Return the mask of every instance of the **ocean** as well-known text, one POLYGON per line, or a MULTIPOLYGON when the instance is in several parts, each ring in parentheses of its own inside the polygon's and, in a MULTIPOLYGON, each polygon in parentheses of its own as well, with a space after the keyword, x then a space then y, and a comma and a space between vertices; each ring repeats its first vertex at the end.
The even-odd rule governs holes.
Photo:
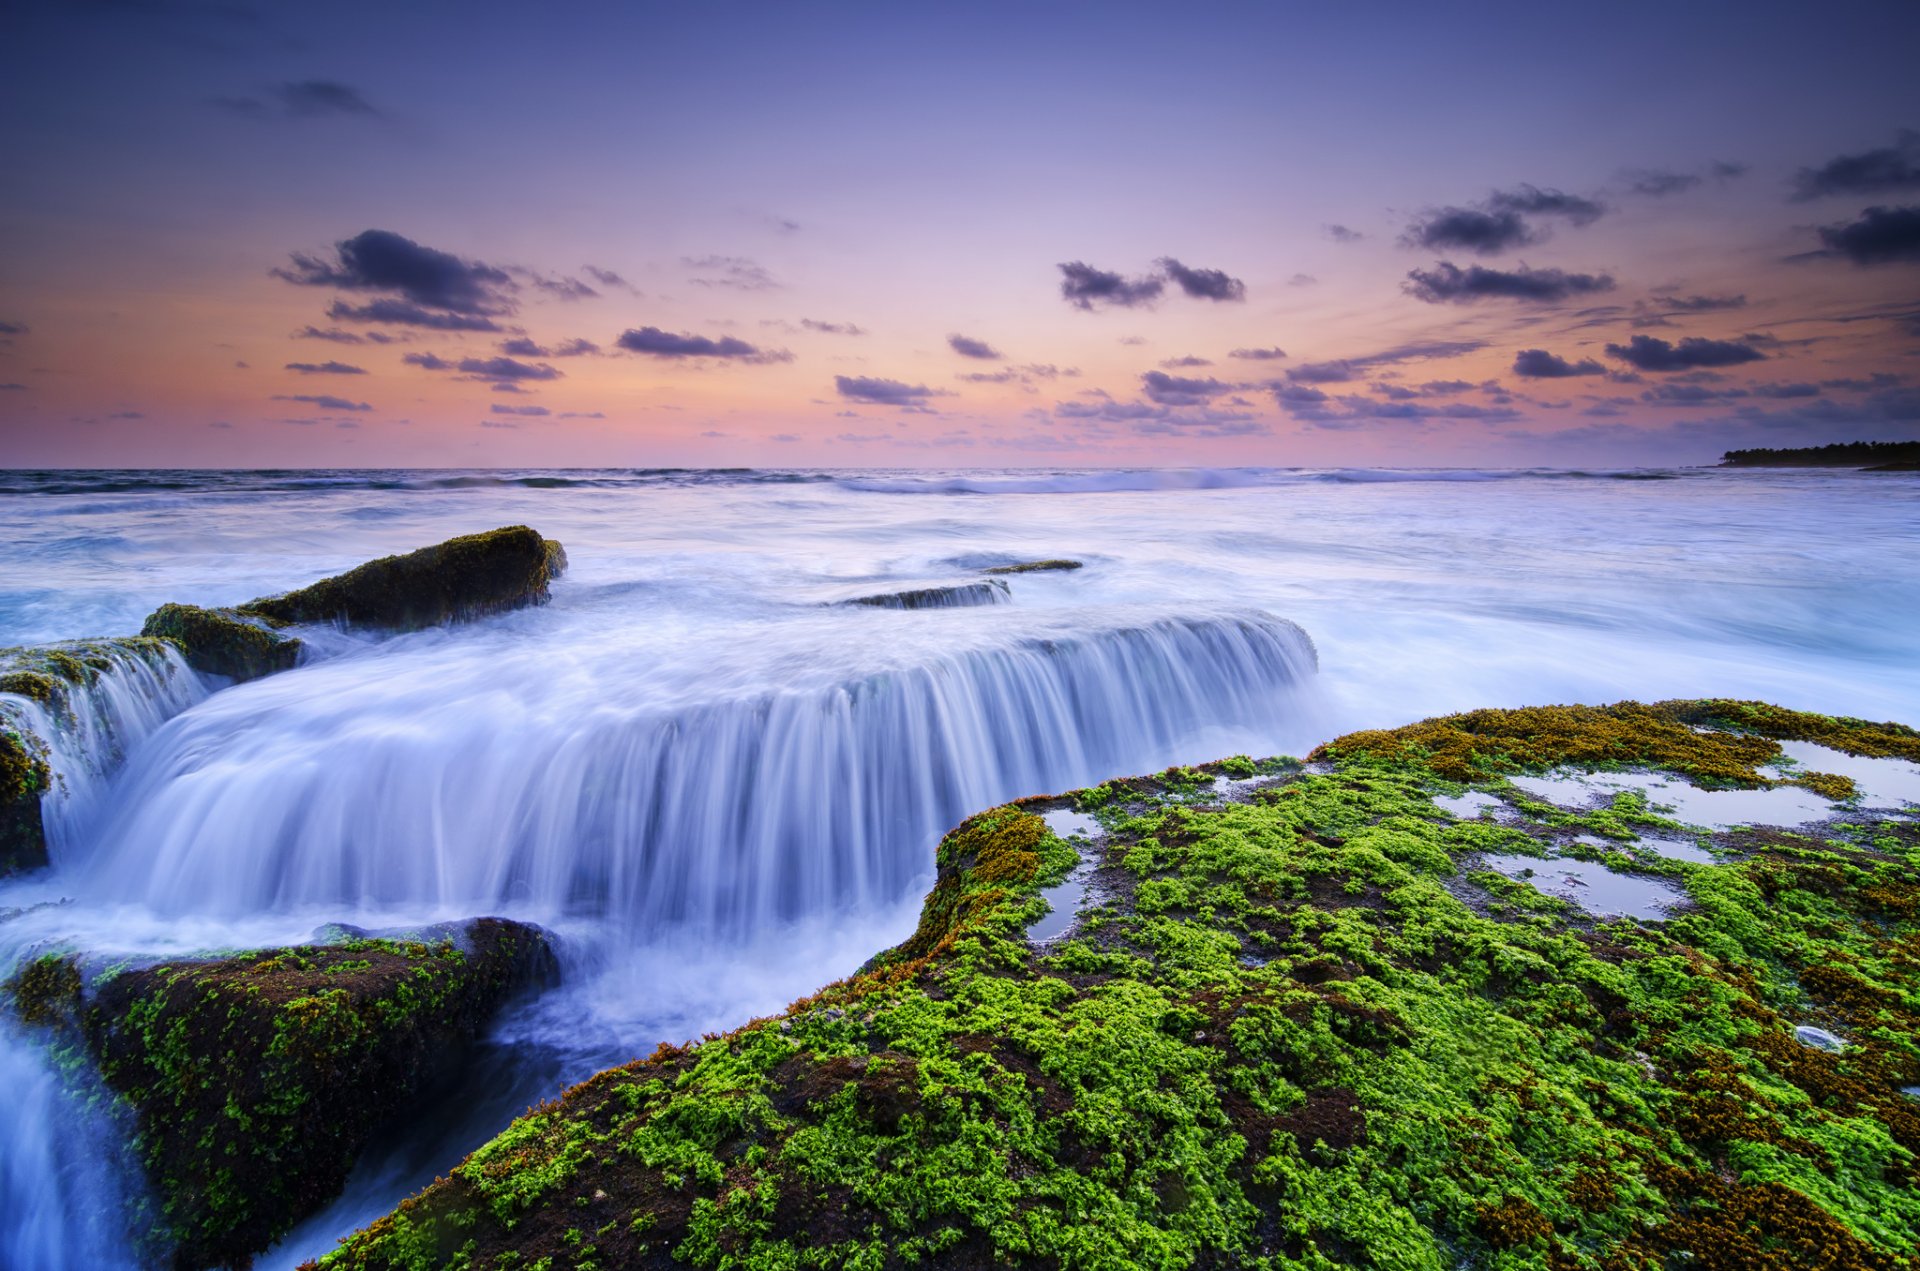
MULTIPOLYGON (((1833 713, 1920 723, 1920 482, 1908 475, 1796 470, 1234 470, 909 472, 721 470, 0 473, 0 645, 133 633, 159 603, 234 604, 457 534, 521 523, 565 544, 572 565, 544 607, 400 637, 335 629, 314 634, 310 665, 229 689, 180 670, 117 674, 63 753, 65 784, 48 803, 53 869, 0 883, 0 969, 50 946, 132 957, 299 941, 329 921, 377 928, 496 913, 543 923, 561 940, 562 985, 501 1018, 465 1081, 372 1151, 342 1198, 261 1262, 290 1266, 391 1207, 534 1102, 605 1066, 779 1009, 911 932, 942 831, 995 802, 1238 753, 1299 755, 1339 733, 1473 707, 1699 696, 1748 697, 1833 713), (976 605, 904 610, 845 601, 966 583, 976 605), (985 569, 1050 557, 1082 561, 1078 570, 989 575, 985 569)), ((126 1265, 133 1255, 111 1218, 135 1186, 114 1164, 116 1131, 63 1086, 37 1041, 0 1022, 0 1264, 54 1268, 126 1265)))

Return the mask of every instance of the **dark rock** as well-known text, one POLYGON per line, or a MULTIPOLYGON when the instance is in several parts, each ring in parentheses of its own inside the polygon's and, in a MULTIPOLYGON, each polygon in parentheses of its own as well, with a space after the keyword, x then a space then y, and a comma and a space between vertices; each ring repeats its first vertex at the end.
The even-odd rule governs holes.
POLYGON ((278 622, 337 622, 407 631, 488 615, 546 601, 555 562, 564 568, 564 553, 526 526, 514 526, 457 538, 409 553, 382 558, 284 595, 256 600, 239 609, 278 622))
POLYGON ((50 784, 50 770, 24 732, 0 720, 0 876, 41 867, 48 864, 40 799, 50 784))
POLYGON ((891 609, 924 609, 981 606, 1008 602, 1011 590, 1005 582, 995 579, 986 581, 937 586, 860 597, 844 602, 848 604, 891 609))
POLYGON ((410 1103, 457 1059, 511 994, 553 971, 546 933, 526 924, 484 917, 401 936, 363 937, 200 960, 181 960, 105 974, 87 993, 71 955, 48 955, 28 963, 3 988, 21 1020, 81 1037, 104 1083, 133 1109, 136 1154, 157 1194, 159 1212, 148 1243, 171 1249, 174 1267, 243 1266, 302 1219, 334 1200, 375 1130, 406 1114, 410 1103))
POLYGON ((1051 571, 1067 571, 1080 569, 1084 566, 1081 561, 1066 559, 1047 559, 1035 561, 991 567, 982 571, 989 574, 1004 575, 1051 571))
POLYGON ((166 604, 149 616, 142 628, 142 635, 169 639, 179 646, 189 665, 202 672, 230 677, 240 682, 294 667, 303 647, 300 640, 274 630, 265 619, 230 609, 210 610, 188 605, 166 604))

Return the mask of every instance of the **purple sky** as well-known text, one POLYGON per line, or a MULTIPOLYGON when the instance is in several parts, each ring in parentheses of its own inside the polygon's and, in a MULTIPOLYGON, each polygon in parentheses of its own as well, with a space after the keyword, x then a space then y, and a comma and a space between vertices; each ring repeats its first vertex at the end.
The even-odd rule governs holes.
POLYGON ((12 466, 1477 464, 1705 462, 1729 448, 1920 436, 1920 5, 1880 4, 1353 5, 269 4, 70 1, 13 5, 0 61, 0 464, 12 466))

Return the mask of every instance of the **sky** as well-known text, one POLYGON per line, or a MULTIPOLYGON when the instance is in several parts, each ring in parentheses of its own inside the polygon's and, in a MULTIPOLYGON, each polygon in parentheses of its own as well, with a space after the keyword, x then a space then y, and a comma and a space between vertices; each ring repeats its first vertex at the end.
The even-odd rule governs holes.
POLYGON ((11 0, 0 73, 0 467, 1647 465, 1714 462, 1728 448, 1920 437, 1920 4, 1894 3, 1340 4, 486 3, 11 0))

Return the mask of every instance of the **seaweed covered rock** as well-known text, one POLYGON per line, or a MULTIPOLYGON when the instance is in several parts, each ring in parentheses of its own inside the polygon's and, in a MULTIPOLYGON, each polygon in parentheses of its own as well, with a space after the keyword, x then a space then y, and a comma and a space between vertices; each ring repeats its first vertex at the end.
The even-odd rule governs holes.
POLYGON ((337 622, 406 631, 502 612, 546 601, 549 581, 565 568, 565 552, 526 526, 515 526, 459 537, 409 553, 382 558, 284 595, 254 600, 239 610, 277 622, 337 622))
POLYGON ((0 717, 0 876, 44 866, 47 860, 41 802, 51 780, 50 770, 26 732, 10 720, 0 717))
POLYGON ((546 934, 525 924, 487 918, 393 938, 350 935, 334 942, 110 971, 83 992, 79 967, 70 955, 50 954, 26 964, 4 988, 24 1022, 79 1032, 104 1084, 129 1104, 137 1127, 135 1149, 159 1199, 157 1225, 146 1239, 182 1269, 242 1264, 336 1196, 373 1132, 396 1116, 452 1062, 511 994, 552 968, 546 934))
POLYGON ((1914 1269, 1920 1237, 1920 1106, 1900 1092, 1920 1080, 1920 824, 1852 808, 1815 828, 1699 831, 1695 857, 1666 858, 1638 840, 1686 829, 1627 791, 1604 806, 1560 808, 1529 797, 1502 774, 1525 764, 1640 764, 1759 785, 1776 735, 1905 748, 1908 731, 1721 701, 1552 713, 1498 712, 1332 742, 1318 764, 1235 760, 1003 807, 969 818, 940 844, 938 879, 913 938, 782 1015, 603 1073, 527 1114, 441 1179, 320 1261, 325 1268, 764 1266, 1156 1266, 1491 1268, 1914 1269), (1496 852, 1546 858, 1573 853, 1678 888, 1686 902, 1656 919, 1611 918, 1485 868, 1496 852), (1038 945, 1026 936, 1077 855, 1046 819, 1069 805, 1098 822, 1088 900, 1064 936, 1038 945), (1436 802, 1465 788, 1501 810, 1468 820, 1436 802), (1797 1027, 1832 1033, 1837 1053, 1805 1044, 1797 1027))
POLYGON ((165 604, 146 619, 141 635, 171 640, 180 647, 188 663, 197 670, 246 682, 296 665, 303 647, 300 640, 275 630, 265 619, 230 609, 207 609, 181 604, 165 604))
POLYGON ((999 575, 1008 575, 1038 572, 1067 571, 1077 570, 1083 567, 1083 563, 1076 560, 1055 558, 990 567, 983 570, 986 574, 999 575))
POLYGON ((1011 599, 1009 585, 997 578, 980 582, 952 584, 908 589, 853 598, 843 603, 869 607, 910 610, 967 607, 1004 603, 1011 599))

